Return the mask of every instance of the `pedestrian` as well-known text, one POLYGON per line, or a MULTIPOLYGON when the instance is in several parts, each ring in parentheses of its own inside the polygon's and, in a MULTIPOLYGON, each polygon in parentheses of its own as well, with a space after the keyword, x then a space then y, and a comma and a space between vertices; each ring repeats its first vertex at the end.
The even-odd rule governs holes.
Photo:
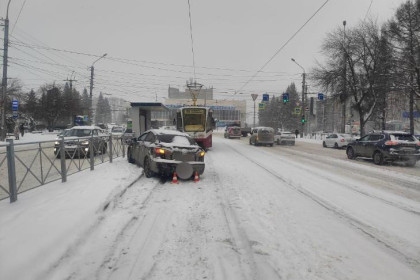
POLYGON ((22 137, 24 136, 24 125, 22 122, 19 127, 20 132, 22 137))
POLYGON ((14 130, 14 132, 15 140, 19 140, 19 126, 20 125, 16 124, 14 130))
POLYGON ((296 138, 298 138, 299 132, 299 130, 297 128, 295 131, 296 138))

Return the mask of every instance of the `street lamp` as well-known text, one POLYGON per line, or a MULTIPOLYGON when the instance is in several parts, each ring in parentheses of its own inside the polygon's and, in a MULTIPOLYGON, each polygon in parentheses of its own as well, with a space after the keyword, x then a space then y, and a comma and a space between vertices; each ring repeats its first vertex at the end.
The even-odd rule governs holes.
POLYGON ((93 92, 93 88, 94 70, 94 64, 98 61, 108 55, 106 54, 108 53, 103 54, 103 55, 93 62, 90 68, 91 72, 90 87, 90 96, 89 103, 90 101, 89 107, 89 111, 88 113, 89 121, 92 125, 93 123, 92 121, 93 117, 92 98, 93 92))
POLYGON ((6 110, 6 103, 7 81, 7 75, 8 53, 8 44, 9 26, 8 11, 11 0, 9 0, 7 6, 6 17, 4 21, 4 41, 3 68, 2 89, 2 94, 1 127, 1 131, 0 140, 4 141, 6 139, 7 133, 7 129, 5 120, 6 110))
MULTIPOLYGON (((302 84, 302 112, 301 110, 302 116, 305 116, 305 85, 306 73, 304 68, 298 63, 297 64, 296 60, 293 58, 290 59, 303 70, 302 79, 303 77, 302 84)), ((303 138, 303 127, 300 133, 300 137, 303 138)))

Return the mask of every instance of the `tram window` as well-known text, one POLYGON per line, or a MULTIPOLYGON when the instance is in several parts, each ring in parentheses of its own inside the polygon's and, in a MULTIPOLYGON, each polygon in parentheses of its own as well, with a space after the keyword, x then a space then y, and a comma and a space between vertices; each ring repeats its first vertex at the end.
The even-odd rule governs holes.
POLYGON ((184 128, 186 132, 191 131, 204 131, 206 122, 205 115, 201 114, 185 114, 184 117, 184 128))

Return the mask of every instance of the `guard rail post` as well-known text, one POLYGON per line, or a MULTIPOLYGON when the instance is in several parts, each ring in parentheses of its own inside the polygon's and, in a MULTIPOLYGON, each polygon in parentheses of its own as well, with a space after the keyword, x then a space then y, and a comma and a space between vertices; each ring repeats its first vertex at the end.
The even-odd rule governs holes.
POLYGON ((125 155, 125 147, 126 143, 127 143, 125 139, 122 139, 122 143, 121 141, 122 145, 122 156, 124 159, 125 155))
POLYGON ((10 144, 7 147, 7 157, 9 184, 9 188, 10 202, 12 203, 16 201, 17 199, 17 195, 16 174, 15 163, 14 146, 13 139, 9 139, 5 140, 10 144))
POLYGON ((94 142, 93 144, 94 138, 92 133, 89 143, 89 149, 90 165, 90 170, 93 171, 94 169, 94 154, 95 156, 94 147, 94 142))
POLYGON ((112 135, 113 134, 109 135, 109 157, 110 163, 112 163, 113 157, 113 144, 112 139, 112 135))
POLYGON ((60 155, 61 169, 61 173, 62 181, 63 183, 67 181, 67 174, 66 161, 65 156, 66 158, 65 151, 64 136, 61 136, 59 142, 60 140, 60 155))

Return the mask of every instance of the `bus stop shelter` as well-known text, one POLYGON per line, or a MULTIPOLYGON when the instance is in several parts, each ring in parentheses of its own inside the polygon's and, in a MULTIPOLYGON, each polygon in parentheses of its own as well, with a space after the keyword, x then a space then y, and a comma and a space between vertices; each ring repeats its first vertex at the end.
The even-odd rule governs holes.
POLYGON ((131 102, 130 105, 131 105, 130 116, 132 120, 132 126, 133 132, 135 137, 137 137, 144 132, 152 128, 152 111, 170 111, 170 109, 163 104, 158 102, 131 102))

